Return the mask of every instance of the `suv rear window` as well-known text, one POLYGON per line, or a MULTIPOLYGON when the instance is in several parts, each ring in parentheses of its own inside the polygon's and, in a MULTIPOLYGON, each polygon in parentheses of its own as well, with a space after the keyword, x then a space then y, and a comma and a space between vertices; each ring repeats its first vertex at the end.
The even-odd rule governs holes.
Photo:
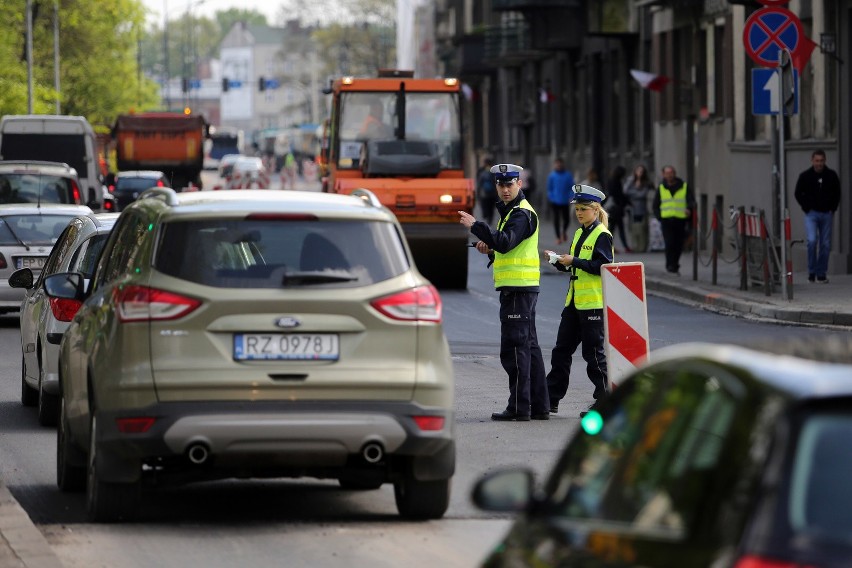
POLYGON ((810 537, 801 540, 820 542, 831 541, 848 546, 852 545, 852 519, 849 514, 852 504, 852 485, 849 481, 849 475, 852 470, 852 412, 847 408, 842 411, 813 413, 805 422, 799 435, 793 467, 788 507, 789 525, 795 534, 810 537))
POLYGON ((403 273, 409 266, 399 235, 392 223, 339 220, 316 220, 258 219, 224 220, 201 220, 173 221, 165 224, 162 230, 154 264, 156 269, 171 276, 209 286, 236 288, 274 288, 304 286, 317 286, 341 288, 362 286, 389 279, 403 273))
POLYGON ((2 173, 0 177, 0 204, 7 203, 50 203, 73 204, 77 203, 75 199, 71 180, 65 177, 32 173, 2 173))
POLYGON ((117 177, 115 184, 115 191, 142 191, 158 185, 159 178, 149 177, 117 177))

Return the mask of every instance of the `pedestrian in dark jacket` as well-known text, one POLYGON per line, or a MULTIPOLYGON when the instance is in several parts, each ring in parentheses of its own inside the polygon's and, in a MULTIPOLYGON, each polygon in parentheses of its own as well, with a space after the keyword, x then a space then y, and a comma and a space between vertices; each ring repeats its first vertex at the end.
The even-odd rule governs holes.
POLYGON ((609 229, 614 236, 617 232, 625 253, 626 252, 632 252, 626 238, 626 233, 624 223, 624 217, 626 209, 630 203, 624 192, 623 188, 624 178, 626 171, 624 167, 619 165, 613 169, 605 185, 605 191, 607 198, 605 205, 609 218, 609 229))
POLYGON ((811 159, 812 166, 801 173, 797 181, 794 196, 805 214, 808 258, 808 281, 813 282, 828 283, 827 272, 831 244, 833 217, 840 203, 841 191, 839 178, 836 172, 826 166, 826 154, 822 149, 813 151, 811 159))

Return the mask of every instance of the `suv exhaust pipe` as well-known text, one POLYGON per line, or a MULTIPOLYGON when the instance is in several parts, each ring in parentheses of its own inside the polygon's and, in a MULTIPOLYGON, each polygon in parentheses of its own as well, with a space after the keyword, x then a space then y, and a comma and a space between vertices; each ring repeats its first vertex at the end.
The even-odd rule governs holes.
POLYGON ((190 462, 196 465, 202 465, 209 459, 210 453, 208 447, 202 443, 198 442, 189 446, 186 453, 190 462))
POLYGON ((384 455, 384 451, 382 445, 377 442, 368 442, 362 449, 361 454, 366 463, 375 464, 381 461, 384 455))

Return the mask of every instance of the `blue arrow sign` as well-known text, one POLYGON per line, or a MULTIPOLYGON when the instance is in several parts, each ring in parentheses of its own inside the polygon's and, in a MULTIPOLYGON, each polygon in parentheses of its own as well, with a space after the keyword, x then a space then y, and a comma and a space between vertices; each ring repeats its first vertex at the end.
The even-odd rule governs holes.
POLYGON ((280 87, 280 83, 279 80, 275 79, 267 79, 266 78, 265 83, 267 89, 276 89, 280 87))
MULTIPOLYGON (((752 73, 752 110, 754 115, 779 115, 782 104, 782 96, 777 69, 765 68, 753 68, 752 73)), ((799 114, 799 96, 798 73, 794 70, 794 77, 793 81, 794 89, 794 103, 793 114, 799 114)))
POLYGON ((242 87, 242 81, 236 80, 229 80, 229 88, 238 88, 242 87))
POLYGON ((189 84, 190 89, 200 89, 201 87, 201 80, 191 80, 190 79, 189 84))

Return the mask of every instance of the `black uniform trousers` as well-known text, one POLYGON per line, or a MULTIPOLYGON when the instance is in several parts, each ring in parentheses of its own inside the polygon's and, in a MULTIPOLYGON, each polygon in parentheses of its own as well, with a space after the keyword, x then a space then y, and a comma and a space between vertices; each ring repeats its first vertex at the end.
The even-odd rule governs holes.
POLYGON ((664 241, 665 247, 666 270, 670 272, 678 272, 680 267, 680 259, 687 236, 688 228, 687 219, 677 218, 663 218, 661 221, 661 229, 664 241))
POLYGON ((579 345, 582 344, 582 356, 587 364, 587 374, 594 387, 593 398, 598 399, 605 397, 609 394, 609 386, 607 376, 607 366, 604 348, 605 337, 602 309, 578 310, 571 304, 563 309, 554 349, 552 350, 551 369, 547 376, 547 384, 551 406, 556 406, 565 395, 568 389, 573 355, 579 345))
POLYGON ((508 375, 510 394, 506 410, 517 415, 544 414, 548 413, 550 408, 542 353, 538 343, 535 322, 535 309, 539 292, 507 291, 500 290, 501 347, 500 352, 501 363, 508 375))

